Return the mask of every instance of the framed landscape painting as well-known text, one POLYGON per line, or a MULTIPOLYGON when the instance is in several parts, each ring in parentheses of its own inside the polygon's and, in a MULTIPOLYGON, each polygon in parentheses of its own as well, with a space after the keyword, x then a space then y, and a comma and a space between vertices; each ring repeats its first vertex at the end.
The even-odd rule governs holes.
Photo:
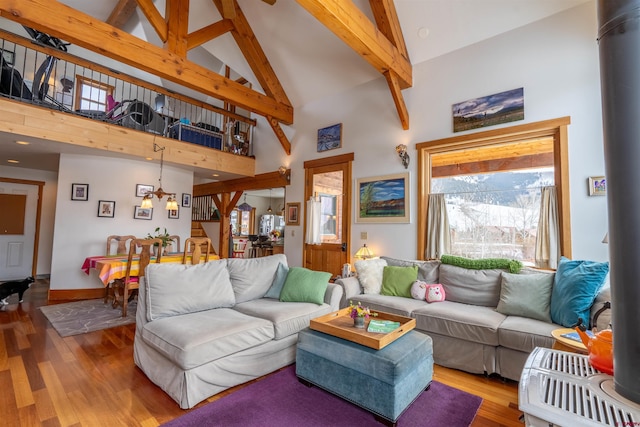
POLYGON ((453 116, 453 131, 457 132, 515 121, 524 120, 524 88, 520 88, 469 100, 454 104, 452 108, 453 116))
POLYGON ((356 186, 356 223, 408 223, 410 218, 409 213, 409 173, 397 174, 357 179, 356 186))
POLYGON ((341 123, 326 127, 318 130, 317 147, 317 152, 320 152, 338 148, 341 148, 342 125, 341 123))

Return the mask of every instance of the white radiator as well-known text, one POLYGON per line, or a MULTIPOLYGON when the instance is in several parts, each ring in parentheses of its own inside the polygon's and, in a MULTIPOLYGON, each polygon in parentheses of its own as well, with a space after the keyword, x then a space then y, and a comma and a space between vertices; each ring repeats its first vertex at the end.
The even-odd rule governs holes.
POLYGON ((545 348, 536 348, 529 356, 523 370, 519 384, 519 409, 525 413, 525 425, 535 427, 559 426, 566 427, 580 426, 589 427, 611 426, 616 427, 640 426, 640 405, 620 396, 614 389, 614 380, 612 376, 599 372, 588 364, 588 356, 545 348))

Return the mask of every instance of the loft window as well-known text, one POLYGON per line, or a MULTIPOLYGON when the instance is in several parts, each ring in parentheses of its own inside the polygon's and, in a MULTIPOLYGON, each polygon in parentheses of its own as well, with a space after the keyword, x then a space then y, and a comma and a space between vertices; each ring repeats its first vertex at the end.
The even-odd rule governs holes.
POLYGON ((82 110, 101 111, 107 111, 107 99, 108 95, 113 96, 114 87, 107 84, 80 76, 76 76, 76 81, 77 87, 75 92, 76 96, 75 103, 76 109, 82 110))

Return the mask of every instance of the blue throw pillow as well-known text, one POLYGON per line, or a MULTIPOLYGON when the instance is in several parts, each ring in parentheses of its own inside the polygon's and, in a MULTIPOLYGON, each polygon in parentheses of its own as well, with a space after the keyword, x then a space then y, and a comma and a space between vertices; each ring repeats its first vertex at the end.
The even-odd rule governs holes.
POLYGON ((588 327, 590 322, 590 309, 598 293, 602 287, 609 271, 609 262, 598 262, 578 260, 572 260, 562 257, 557 269, 551 299, 551 317, 554 323, 569 327, 575 326, 580 316, 588 327))
POLYGON ((282 290, 288 274, 289 268, 283 264, 279 262, 272 284, 270 288, 265 295, 266 298, 270 298, 279 299, 282 290))

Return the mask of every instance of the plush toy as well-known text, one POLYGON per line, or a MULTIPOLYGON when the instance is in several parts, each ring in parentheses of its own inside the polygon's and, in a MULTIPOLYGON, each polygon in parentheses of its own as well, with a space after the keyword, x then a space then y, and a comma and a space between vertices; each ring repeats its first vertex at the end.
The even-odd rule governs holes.
POLYGON ((445 300, 445 292, 444 287, 440 284, 428 284, 426 290, 426 298, 425 296, 426 301, 430 303, 435 302, 440 302, 445 300))
POLYGON ((411 295, 413 299, 421 300, 425 300, 426 294, 427 286, 429 286, 426 282, 418 280, 417 280, 412 284, 411 291, 411 295))

